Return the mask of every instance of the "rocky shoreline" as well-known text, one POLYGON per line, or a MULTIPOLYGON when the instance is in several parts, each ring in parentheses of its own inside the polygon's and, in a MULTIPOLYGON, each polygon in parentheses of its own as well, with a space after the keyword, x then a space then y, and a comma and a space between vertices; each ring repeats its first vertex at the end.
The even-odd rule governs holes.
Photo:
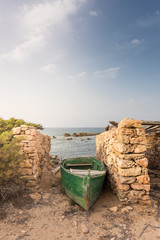
POLYGON ((91 136, 95 136, 99 134, 100 133, 91 133, 85 132, 81 132, 79 133, 75 133, 71 134, 67 133, 64 133, 64 137, 72 137, 70 136, 74 137, 78 137, 91 136))
MULTIPOLYGON (((88 137, 99 135, 101 133, 91 133, 85 132, 81 132, 79 133, 75 133, 71 134, 67 133, 64 133, 65 140, 70 140, 68 141, 73 140, 75 139, 73 138, 81 137, 79 138, 83 137, 87 137, 86 140, 90 140, 92 139, 88 137)), ((56 139, 56 136, 52 136, 52 139, 56 139)))

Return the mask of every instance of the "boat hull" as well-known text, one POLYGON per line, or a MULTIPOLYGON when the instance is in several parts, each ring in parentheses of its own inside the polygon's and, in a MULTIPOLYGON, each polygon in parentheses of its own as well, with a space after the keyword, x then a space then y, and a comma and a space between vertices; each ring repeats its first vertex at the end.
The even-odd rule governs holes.
POLYGON ((92 176, 89 174, 85 176, 76 175, 71 173, 65 168, 63 164, 61 164, 61 180, 62 186, 64 189, 67 195, 82 207, 87 210, 88 209, 93 205, 99 196, 101 192, 103 184, 105 177, 105 175, 104 170, 102 174, 98 175, 92 176))

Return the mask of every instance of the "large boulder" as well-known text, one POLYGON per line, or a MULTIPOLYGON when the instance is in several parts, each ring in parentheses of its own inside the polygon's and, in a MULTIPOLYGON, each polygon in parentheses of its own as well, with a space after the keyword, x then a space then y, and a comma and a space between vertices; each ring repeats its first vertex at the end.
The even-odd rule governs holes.
POLYGON ((121 128, 140 128, 142 124, 142 121, 137 120, 133 119, 132 119, 127 118, 123 119, 118 125, 119 130, 121 128))

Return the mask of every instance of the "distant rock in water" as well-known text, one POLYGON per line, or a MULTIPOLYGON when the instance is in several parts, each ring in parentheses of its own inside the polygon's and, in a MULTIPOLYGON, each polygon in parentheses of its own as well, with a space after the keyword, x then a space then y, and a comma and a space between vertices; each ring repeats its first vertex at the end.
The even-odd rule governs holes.
POLYGON ((67 138, 67 140, 73 140, 73 138, 67 138))
POLYGON ((64 137, 70 137, 70 134, 68 133, 64 133, 64 137))
POLYGON ((91 138, 87 138, 87 140, 91 140, 91 138))
POLYGON ((52 139, 56 139, 55 135, 54 137, 53 135, 52 139))
POLYGON ((83 132, 79 133, 73 133, 72 135, 73 137, 77 137, 90 136, 94 136, 100 134, 98 133, 92 133, 83 132))

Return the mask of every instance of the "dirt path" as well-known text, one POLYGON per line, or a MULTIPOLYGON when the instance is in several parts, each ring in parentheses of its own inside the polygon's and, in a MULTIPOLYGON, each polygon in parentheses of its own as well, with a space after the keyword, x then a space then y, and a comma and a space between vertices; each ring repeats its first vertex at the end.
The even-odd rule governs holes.
POLYGON ((4 204, 1 204, 0 221, 0 240, 59 240, 64 239, 91 240, 101 240, 105 239, 116 240, 136 240, 134 239, 149 240, 160 239, 160 221, 156 218, 157 210, 156 206, 149 207, 138 205, 132 205, 130 209, 126 210, 125 206, 121 205, 116 196, 108 189, 104 189, 100 197, 93 207, 87 212, 85 211, 71 200, 64 194, 59 185, 48 192, 42 192, 30 194, 27 193, 20 197, 4 204), (114 206, 118 206, 118 210, 115 212, 110 211, 109 209, 114 206))

